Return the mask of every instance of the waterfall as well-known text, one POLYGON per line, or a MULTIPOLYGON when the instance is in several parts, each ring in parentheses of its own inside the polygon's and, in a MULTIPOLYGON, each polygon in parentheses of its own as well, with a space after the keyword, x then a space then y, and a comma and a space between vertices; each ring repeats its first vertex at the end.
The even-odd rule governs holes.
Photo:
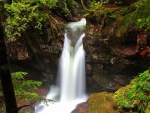
POLYGON ((65 29, 66 33, 64 35, 65 39, 64 40, 64 46, 60 59, 58 73, 58 82, 56 86, 52 86, 48 95, 47 96, 48 99, 57 100, 57 102, 53 104, 49 104, 49 106, 44 106, 44 104, 42 103, 35 108, 35 113, 50 113, 48 112, 57 113, 70 113, 75 107, 79 102, 82 102, 86 100, 85 89, 85 52, 83 48, 82 38, 85 36, 84 29, 86 25, 86 21, 83 17, 80 21, 76 22, 72 22, 66 25, 65 29))
MULTIPOLYGON (((60 101, 71 101, 81 97, 85 94, 85 53, 83 49, 83 44, 79 45, 76 45, 76 52, 75 50, 70 44, 69 46, 69 41, 70 41, 67 37, 67 35, 65 35, 65 41, 64 50, 63 50, 60 62, 60 71, 61 75, 60 80, 61 78, 60 86, 61 90, 60 95, 60 101)), ((77 44, 82 42, 82 38, 84 37, 84 34, 82 34, 79 39, 77 43, 77 44)))

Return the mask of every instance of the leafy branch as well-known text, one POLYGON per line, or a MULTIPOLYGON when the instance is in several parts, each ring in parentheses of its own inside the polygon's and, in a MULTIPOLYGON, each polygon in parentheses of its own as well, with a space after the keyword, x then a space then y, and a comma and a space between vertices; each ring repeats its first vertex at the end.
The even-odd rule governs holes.
POLYGON ((34 28, 41 29, 42 27, 42 22, 46 22, 48 20, 48 16, 47 15, 44 11, 45 9, 49 10, 55 7, 56 7, 56 2, 57 4, 58 0, 29 0, 23 1, 25 0, 22 0, 18 1, 13 1, 11 5, 7 4, 4 5, 5 11, 5 13, 7 16, 5 27, 5 30, 7 38, 11 38, 15 39, 16 37, 20 37, 22 32, 26 31, 26 30, 30 25, 32 23, 34 27, 34 28), (42 10, 43 8, 44 10, 42 10))
MULTIPOLYGON (((36 89, 40 86, 42 85, 42 83, 37 81, 29 80, 25 80, 24 77, 27 76, 28 73, 24 72, 16 72, 11 74, 12 76, 13 86, 14 84, 14 89, 17 101, 19 102, 20 101, 36 101, 41 102, 41 101, 45 103, 47 106, 49 102, 52 103, 56 102, 50 99, 47 99, 43 97, 42 97, 33 91, 36 89)), ((1 102, 0 107, 0 109, 4 109, 4 102, 1 102)), ((0 96, 2 99, 2 89, 0 85, 0 96)))

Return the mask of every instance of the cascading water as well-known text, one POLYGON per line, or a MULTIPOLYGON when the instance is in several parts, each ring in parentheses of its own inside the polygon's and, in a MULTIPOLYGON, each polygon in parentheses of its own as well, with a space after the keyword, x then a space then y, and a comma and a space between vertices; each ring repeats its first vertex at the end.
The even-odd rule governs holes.
POLYGON ((65 35, 64 46, 60 60, 59 68, 58 73, 58 85, 50 87, 50 91, 46 98, 54 100, 58 101, 57 102, 53 104, 49 104, 49 106, 44 106, 44 104, 42 103, 35 108, 35 113, 69 113, 75 108, 76 104, 77 104, 86 100, 85 89, 85 52, 83 48, 82 38, 85 36, 84 29, 86 25, 86 21, 83 17, 80 21, 76 22, 72 22, 66 25, 65 29, 66 31, 65 35))

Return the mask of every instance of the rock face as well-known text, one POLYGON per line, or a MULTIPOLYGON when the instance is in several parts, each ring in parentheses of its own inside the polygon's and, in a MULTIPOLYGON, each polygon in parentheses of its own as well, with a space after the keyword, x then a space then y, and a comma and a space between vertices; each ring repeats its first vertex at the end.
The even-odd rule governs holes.
POLYGON ((87 113, 88 109, 88 104, 85 102, 78 104, 76 107, 71 113, 87 113))
POLYGON ((113 101, 111 97, 113 96, 113 94, 105 92, 100 93, 92 94, 89 98, 87 102, 88 106, 89 104, 88 112, 86 113, 95 113, 93 112, 98 113, 120 113, 121 111, 117 109, 114 109, 113 106, 113 101))
POLYGON ((142 72, 148 68, 150 64, 150 56, 149 58, 150 52, 148 52, 150 47, 149 42, 149 35, 145 33, 141 30, 136 29, 135 26, 130 25, 126 29, 124 25, 123 27, 118 29, 118 26, 121 26, 120 21, 122 19, 118 17, 112 18, 109 17, 109 11, 113 10, 113 14, 117 14, 119 13, 115 13, 115 11, 117 7, 113 7, 106 4, 107 5, 97 5, 97 9, 96 9, 92 12, 87 14, 86 16, 87 22, 87 33, 83 41, 84 45, 84 48, 86 52, 87 82, 87 86, 91 86, 97 90, 98 92, 101 91, 114 91, 120 87, 125 85, 129 83, 131 79, 139 73, 142 72))
POLYGON ((60 40, 64 40, 60 38, 59 39, 59 42, 57 38, 53 39, 50 39, 48 33, 48 32, 42 34, 38 31, 33 31, 29 33, 27 33, 27 36, 22 37, 18 38, 15 42, 12 42, 8 40, 6 40, 7 44, 7 48, 10 64, 10 68, 12 72, 19 71, 25 71, 29 73, 29 76, 26 78, 28 79, 41 80, 39 81, 47 82, 52 83, 50 82, 55 82, 56 77, 57 73, 57 66, 60 54, 62 47, 61 41, 60 40), (51 46, 55 44, 55 46, 51 46), (50 41, 54 40, 53 41, 53 42, 50 41), (35 38, 32 38, 33 37, 35 38))
MULTIPOLYGON (((147 69, 150 65, 150 34, 146 34, 144 30, 140 29, 136 29, 134 25, 129 25, 125 31, 124 28, 126 26, 122 26, 120 21, 125 14, 131 13, 135 10, 134 7, 125 6, 123 10, 114 5, 103 5, 98 6, 97 4, 95 13, 90 10, 88 15, 83 17, 86 18, 87 22, 86 30, 85 31, 86 35, 83 40, 84 45, 84 49, 86 52, 86 80, 87 94, 95 93, 90 96, 87 102, 82 103, 77 105, 76 109, 71 112, 74 113, 93 113, 93 111, 96 113, 117 113, 122 112, 112 108, 112 103, 113 103, 111 98, 112 94, 104 92, 100 94, 96 92, 106 91, 113 92, 119 88, 128 84, 133 77, 147 69), (118 23, 122 28, 122 30, 118 29, 118 23), (98 109, 104 110, 99 112, 98 109), (118 16, 118 11, 121 15, 118 16)), ((12 72, 19 71, 24 71, 29 73, 26 79, 38 80, 43 82, 45 84, 55 84, 57 76, 57 71, 59 59, 62 51, 64 40, 64 32, 61 26, 52 22, 50 26, 41 30, 33 29, 32 27, 26 30, 26 32, 22 34, 22 36, 17 38, 16 41, 11 41, 10 39, 6 39, 7 49, 10 68, 12 72)), ((80 0, 75 0, 78 1, 74 9, 73 14, 67 14, 62 11, 50 11, 52 17, 59 23, 65 23, 74 21, 78 21, 82 18, 85 13, 88 13, 84 11, 80 3, 80 0)), ((129 5, 137 0, 118 0, 118 5, 129 5)), ((89 0, 83 0, 87 7, 92 2, 89 0)), ((109 0, 111 4, 113 4, 115 0, 109 0)), ((39 90, 44 92, 44 96, 46 92, 45 90, 39 90)), ((32 107, 29 111, 33 110, 32 107)))
MULTIPOLYGON (((144 71, 144 70, 148 69, 150 62, 149 64, 150 59, 147 57, 142 57, 141 53, 139 52, 137 52, 136 44, 132 43, 132 41, 127 44, 123 43, 115 42, 118 40, 109 40, 105 41, 105 39, 101 39, 101 37, 98 37, 88 36, 89 34, 85 37, 84 41, 85 45, 85 49, 87 53, 87 62, 86 60, 87 66, 87 75, 88 77, 96 82, 106 90, 106 89, 111 90, 115 90, 122 86, 123 86, 129 83, 133 76, 135 76, 140 72, 144 71)), ((86 83, 91 83, 88 85, 93 85, 93 87, 95 87, 94 84, 91 84, 95 82, 88 82, 86 83)), ((101 87, 95 89, 99 90, 97 91, 103 90, 101 87)))
POLYGON ((115 108, 115 103, 112 98, 113 94, 114 93, 102 92, 100 93, 94 93, 91 95, 90 95, 89 99, 85 102, 77 105, 76 108, 70 113, 123 113, 126 111, 121 110, 123 109, 115 108))
MULTIPOLYGON (((116 28, 117 20, 112 19, 106 17, 101 20, 100 15, 94 15, 96 16, 86 17, 87 21, 87 30, 85 31, 86 35, 83 40, 84 46, 86 53, 86 61, 87 87, 95 91, 93 92, 108 91, 114 91, 121 87, 129 83, 132 78, 137 75, 137 73, 141 72, 145 70, 149 67, 150 63, 149 51, 149 35, 143 33, 143 31, 138 31, 131 29, 127 31, 119 37, 121 35, 116 35, 116 28), (143 47, 145 51, 142 50, 143 47)), ((64 39, 64 33, 61 27, 62 26, 55 25, 51 28, 43 28, 42 31, 32 29, 32 28, 26 31, 25 35, 23 35, 14 42, 13 42, 8 39, 6 40, 9 59, 12 72, 17 71, 25 71, 29 73, 28 79, 33 79, 42 81, 46 83, 55 83, 57 76, 57 69, 60 55, 62 51, 64 39)), ((64 23, 68 22, 68 20, 75 21, 79 21, 84 13, 83 9, 80 6, 81 10, 75 10, 75 14, 68 17, 67 16, 67 21, 59 13, 53 17, 60 23, 64 23)))

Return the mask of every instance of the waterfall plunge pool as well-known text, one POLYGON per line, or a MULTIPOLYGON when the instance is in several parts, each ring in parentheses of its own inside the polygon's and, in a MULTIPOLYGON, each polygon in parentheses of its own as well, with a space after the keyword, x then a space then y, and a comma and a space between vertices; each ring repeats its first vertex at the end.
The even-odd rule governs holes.
POLYGON ((67 24, 65 28, 66 32, 64 36, 65 38, 64 43, 64 47, 60 58, 58 74, 58 81, 56 86, 52 86, 50 89, 50 91, 46 97, 47 99, 51 99, 57 101, 53 104, 51 103, 47 106, 43 103, 40 104, 35 107, 35 113, 71 113, 76 106, 78 104, 86 101, 88 97, 85 92, 85 52, 83 48, 82 38, 85 36, 84 29, 86 25, 86 19, 84 18, 83 17, 80 21, 76 22, 72 22, 68 24, 67 24))

